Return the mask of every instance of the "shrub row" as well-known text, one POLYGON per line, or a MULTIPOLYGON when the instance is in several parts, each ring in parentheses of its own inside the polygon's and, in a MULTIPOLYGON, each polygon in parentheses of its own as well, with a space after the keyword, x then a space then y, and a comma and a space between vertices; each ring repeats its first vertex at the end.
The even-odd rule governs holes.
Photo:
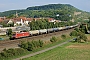
POLYGON ((7 59, 11 57, 13 57, 19 55, 21 55, 27 52, 25 51, 27 50, 20 48, 13 49, 11 48, 7 50, 5 48, 0 54, 0 60, 2 60, 6 58, 7 59))
POLYGON ((35 49, 43 46, 43 41, 40 40, 36 41, 32 40, 31 42, 26 42, 22 41, 20 47, 25 49, 29 51, 31 51, 35 50, 35 49))

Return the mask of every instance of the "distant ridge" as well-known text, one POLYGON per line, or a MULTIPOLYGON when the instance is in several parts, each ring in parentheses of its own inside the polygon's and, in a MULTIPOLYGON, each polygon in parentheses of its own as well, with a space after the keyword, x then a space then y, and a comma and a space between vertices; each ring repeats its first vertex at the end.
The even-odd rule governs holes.
POLYGON ((34 10, 63 10, 76 11, 80 11, 80 10, 69 4, 49 4, 47 5, 37 6, 29 7, 25 9, 15 10, 11 10, 3 12, 0 12, 0 16, 8 16, 16 13, 17 10, 18 13, 22 13, 18 15, 24 14, 27 15, 28 13, 26 12, 31 12, 29 10, 33 11, 34 10))
POLYGON ((76 8, 69 4, 48 4, 48 5, 36 6, 32 7, 28 7, 27 10, 46 10, 55 9, 53 10, 58 9, 63 9, 64 7, 71 8, 75 8, 76 10, 76 8))

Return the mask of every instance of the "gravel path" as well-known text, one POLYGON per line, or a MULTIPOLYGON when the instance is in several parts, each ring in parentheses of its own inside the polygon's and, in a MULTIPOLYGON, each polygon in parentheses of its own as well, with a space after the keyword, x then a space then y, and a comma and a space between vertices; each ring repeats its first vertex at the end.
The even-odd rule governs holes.
POLYGON ((65 44, 69 42, 70 41, 67 41, 62 43, 49 48, 36 52, 25 56, 23 56, 19 58, 13 59, 14 60, 18 60, 29 57, 42 53, 50 50, 60 46, 65 44))

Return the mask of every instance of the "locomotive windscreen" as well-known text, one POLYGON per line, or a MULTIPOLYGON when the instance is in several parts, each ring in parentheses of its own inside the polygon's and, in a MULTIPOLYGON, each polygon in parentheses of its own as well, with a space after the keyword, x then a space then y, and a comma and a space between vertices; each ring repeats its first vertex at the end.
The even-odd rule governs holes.
POLYGON ((16 34, 16 32, 13 32, 12 35, 15 36, 16 34))

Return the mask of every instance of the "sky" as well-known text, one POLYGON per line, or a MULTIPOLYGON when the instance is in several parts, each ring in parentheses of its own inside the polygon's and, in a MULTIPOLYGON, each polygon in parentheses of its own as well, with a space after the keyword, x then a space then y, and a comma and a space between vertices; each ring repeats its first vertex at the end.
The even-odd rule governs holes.
POLYGON ((0 3, 0 12, 2 12, 12 10, 25 9, 28 7, 37 6, 51 4, 69 4, 81 10, 85 11, 90 12, 90 0, 1 0, 0 3))

